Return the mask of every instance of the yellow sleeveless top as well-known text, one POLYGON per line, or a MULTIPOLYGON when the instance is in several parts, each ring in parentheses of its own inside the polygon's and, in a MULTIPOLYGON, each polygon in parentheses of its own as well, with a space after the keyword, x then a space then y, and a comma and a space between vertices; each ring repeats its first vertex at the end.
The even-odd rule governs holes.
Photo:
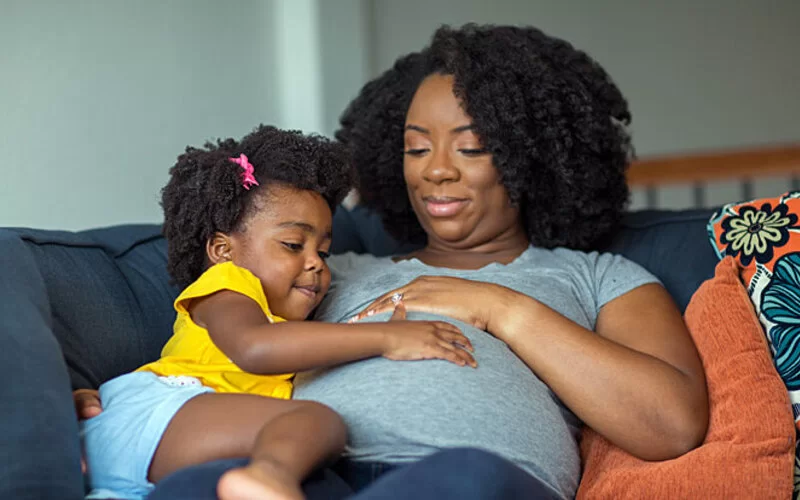
POLYGON ((200 278, 186 288, 175 300, 174 305, 177 315, 173 329, 174 333, 163 349, 159 360, 140 367, 137 371, 148 371, 160 376, 191 376, 200 380, 202 384, 219 392, 255 394, 284 399, 291 399, 293 374, 273 375, 258 375, 244 372, 229 359, 212 341, 207 330, 194 323, 186 307, 192 299, 201 298, 222 290, 230 290, 249 297, 257 303, 272 323, 286 321, 271 313, 261 282, 249 271, 228 262, 214 265, 203 273, 200 278))

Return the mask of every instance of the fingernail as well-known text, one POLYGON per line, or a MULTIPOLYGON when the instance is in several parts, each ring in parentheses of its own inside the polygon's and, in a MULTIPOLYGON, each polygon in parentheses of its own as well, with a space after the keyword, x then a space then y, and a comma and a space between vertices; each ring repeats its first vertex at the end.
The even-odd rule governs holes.
POLYGON ((375 311, 373 310, 371 310, 367 312, 367 316, 371 316, 373 315, 375 311))

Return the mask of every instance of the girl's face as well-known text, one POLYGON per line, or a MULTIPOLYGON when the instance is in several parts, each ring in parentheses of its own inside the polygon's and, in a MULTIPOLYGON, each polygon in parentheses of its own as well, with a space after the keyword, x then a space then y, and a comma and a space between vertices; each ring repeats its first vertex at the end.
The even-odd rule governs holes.
POLYGON ((239 266, 251 271, 261 282, 272 313, 288 320, 303 320, 317 307, 330 286, 331 274, 325 261, 331 244, 332 214, 326 202, 318 193, 280 185, 269 187, 266 193, 254 201, 257 205, 255 214, 246 223, 243 231, 214 236, 226 238, 229 244, 229 259, 239 266))
POLYGON ((404 137, 404 175, 410 201, 419 221, 428 236, 428 243, 455 248, 473 248, 496 241, 504 236, 519 236, 519 231, 524 235, 518 208, 513 206, 489 154, 474 129, 472 122, 453 93, 453 77, 449 75, 432 74, 421 83, 412 100, 406 118, 404 137))

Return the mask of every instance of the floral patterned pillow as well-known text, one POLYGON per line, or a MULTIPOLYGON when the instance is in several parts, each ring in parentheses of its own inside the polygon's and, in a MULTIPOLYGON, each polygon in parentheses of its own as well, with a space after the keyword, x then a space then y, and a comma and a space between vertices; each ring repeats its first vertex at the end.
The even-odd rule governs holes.
MULTIPOLYGON (((764 327, 776 368, 788 391, 795 418, 795 425, 800 435, 800 223, 800 191, 791 191, 779 197, 726 205, 713 215, 708 224, 709 236, 720 260, 727 255, 734 256, 740 268, 742 279, 761 322, 764 327)), ((795 487, 794 498, 800 497, 800 441, 799 439, 795 464, 795 487)))

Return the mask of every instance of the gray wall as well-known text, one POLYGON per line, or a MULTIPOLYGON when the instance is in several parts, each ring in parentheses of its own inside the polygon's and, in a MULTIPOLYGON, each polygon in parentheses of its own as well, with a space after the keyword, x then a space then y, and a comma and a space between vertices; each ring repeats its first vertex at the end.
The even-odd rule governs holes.
MULTIPOLYGON (((724 0, 648 2, 573 0, 235 0, 0 0, 0 225, 76 229, 129 222, 160 222, 159 192, 176 157, 186 145, 221 136, 239 137, 260 122, 330 134, 335 130, 339 114, 367 79, 388 67, 398 55, 424 47, 436 26, 471 21, 536 25, 588 51, 607 68, 629 98, 634 116, 634 137, 640 156, 800 140, 800 3, 796 0, 744 1, 735 3, 724 0), (308 99, 294 91, 301 87, 312 89, 308 99)), ((664 195, 662 206, 680 206, 692 191, 679 188, 664 195)), ((708 198, 714 203, 736 199, 735 186, 708 198)), ((772 195, 784 185, 780 181, 764 192, 772 195)))
POLYGON ((800 140, 800 1, 796 0, 725 0, 638 2, 626 0, 402 0, 374 0, 375 37, 373 74, 389 67, 396 57, 426 45, 434 29, 445 22, 457 26, 470 21, 489 23, 534 25, 548 33, 568 40, 591 55, 605 67, 624 92, 632 109, 634 142, 640 155, 647 155, 800 140))
POLYGON ((0 0, 0 175, 0 226, 28 226, 65 229, 75 229, 129 222, 159 222, 162 214, 157 199, 170 167, 186 145, 221 136, 241 136, 261 121, 272 122, 275 108, 272 84, 269 18, 272 3, 258 0, 219 1, 215 0, 147 1, 115 0, 0 0))
POLYGON ((351 99, 355 97, 363 84, 371 77, 369 66, 370 33, 369 0, 319 0, 319 26, 321 46, 321 59, 323 118, 323 129, 325 134, 330 135, 338 128, 338 119, 351 99))

